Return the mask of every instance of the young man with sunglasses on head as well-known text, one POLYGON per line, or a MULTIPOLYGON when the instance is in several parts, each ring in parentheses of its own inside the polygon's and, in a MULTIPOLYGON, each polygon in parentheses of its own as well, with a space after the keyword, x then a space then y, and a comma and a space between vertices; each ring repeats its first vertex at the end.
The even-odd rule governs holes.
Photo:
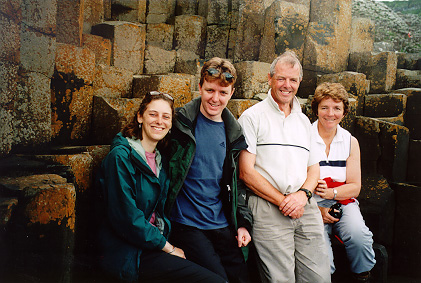
POLYGON ((201 71, 201 78, 199 84, 200 97, 193 100, 177 111, 172 131, 171 146, 170 174, 171 180, 166 206, 166 213, 172 221, 173 228, 171 237, 171 241, 184 250, 186 258, 218 274, 231 282, 248 282, 249 278, 246 264, 241 248, 247 246, 251 239, 249 232, 251 228, 251 214, 246 204, 246 193, 237 186, 239 152, 247 147, 240 125, 226 107, 234 91, 234 85, 236 78, 236 71, 232 64, 227 60, 215 57, 205 63, 201 71))

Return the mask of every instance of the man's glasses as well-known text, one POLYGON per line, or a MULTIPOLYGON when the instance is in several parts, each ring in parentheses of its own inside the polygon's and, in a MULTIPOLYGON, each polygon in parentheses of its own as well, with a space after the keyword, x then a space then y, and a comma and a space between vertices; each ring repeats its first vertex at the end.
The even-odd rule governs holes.
MULTIPOLYGON (((207 69, 208 74, 211 76, 213 76, 220 73, 220 71, 214 68, 211 68, 207 69)), ((234 76, 230 73, 228 72, 224 72, 222 73, 227 81, 233 80, 234 76)))
POLYGON ((172 96, 167 93, 165 93, 157 91, 152 91, 148 93, 152 96, 158 95, 162 95, 171 100, 172 101, 174 100, 172 96))

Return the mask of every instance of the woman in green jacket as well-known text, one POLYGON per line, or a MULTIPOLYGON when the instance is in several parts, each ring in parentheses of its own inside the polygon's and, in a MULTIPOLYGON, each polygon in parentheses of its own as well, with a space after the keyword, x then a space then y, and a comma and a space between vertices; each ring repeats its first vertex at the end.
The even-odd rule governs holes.
POLYGON ((104 271, 123 281, 162 282, 226 282, 221 277, 185 259, 184 251, 172 245, 167 241, 170 228, 170 223, 164 214, 164 204, 166 199, 169 183, 166 170, 165 156, 160 155, 165 147, 167 135, 172 126, 172 121, 174 112, 173 99, 170 95, 159 92, 151 92, 145 96, 137 112, 130 123, 114 138, 110 152, 103 161, 101 167, 99 175, 100 197, 103 215, 99 237, 100 257, 100 264, 104 271))

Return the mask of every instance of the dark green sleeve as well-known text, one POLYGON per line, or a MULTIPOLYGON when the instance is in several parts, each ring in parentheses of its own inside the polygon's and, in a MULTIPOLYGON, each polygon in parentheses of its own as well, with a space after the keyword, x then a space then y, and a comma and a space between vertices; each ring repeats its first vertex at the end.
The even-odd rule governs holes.
MULTIPOLYGON (((102 167, 104 179, 102 183, 103 191, 105 198, 106 211, 108 219, 113 231, 119 236, 133 245, 143 249, 162 249, 166 243, 166 239, 160 232, 158 228, 150 224, 146 218, 144 213, 141 209, 137 207, 135 199, 135 178, 134 180, 135 169, 129 159, 129 153, 126 149, 116 149, 112 150, 103 162, 102 167)), ((152 189, 153 187, 143 186, 142 190, 152 189)))

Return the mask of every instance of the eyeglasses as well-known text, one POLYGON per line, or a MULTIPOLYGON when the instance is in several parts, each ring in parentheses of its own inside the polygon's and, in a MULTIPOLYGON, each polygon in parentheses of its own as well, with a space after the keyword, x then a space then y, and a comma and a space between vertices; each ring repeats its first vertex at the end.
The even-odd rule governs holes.
MULTIPOLYGON (((210 76, 212 76, 220 73, 220 71, 214 68, 210 68, 206 70, 210 76)), ((234 76, 230 73, 228 72, 224 72, 222 73, 227 81, 229 81, 234 79, 234 76)))
POLYGON ((162 95, 171 100, 172 101, 174 100, 172 96, 167 93, 165 93, 157 91, 151 91, 148 93, 152 96, 158 95, 162 95))

